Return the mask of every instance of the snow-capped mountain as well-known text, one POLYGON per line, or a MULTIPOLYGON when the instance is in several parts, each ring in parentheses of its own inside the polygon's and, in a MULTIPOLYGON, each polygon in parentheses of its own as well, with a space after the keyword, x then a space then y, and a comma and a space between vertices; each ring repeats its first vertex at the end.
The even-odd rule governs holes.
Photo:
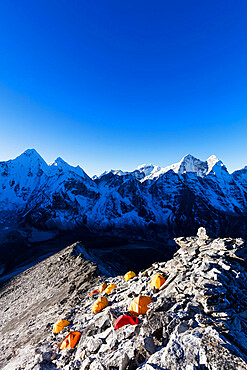
POLYGON ((85 227, 94 232, 105 232, 115 235, 123 235, 138 238, 154 238, 163 240, 172 236, 193 234, 201 224, 217 235, 228 234, 247 237, 246 219, 247 209, 247 167, 229 174, 224 164, 214 156, 209 157, 206 161, 202 161, 190 155, 186 155, 180 162, 164 168, 152 165, 142 165, 132 172, 124 172, 120 170, 113 170, 105 172, 101 176, 91 179, 79 166, 75 167, 71 166, 61 158, 57 158, 54 163, 48 165, 34 149, 29 149, 15 159, 0 163, 0 230, 7 228, 16 228, 29 235, 31 230, 68 230, 85 227))

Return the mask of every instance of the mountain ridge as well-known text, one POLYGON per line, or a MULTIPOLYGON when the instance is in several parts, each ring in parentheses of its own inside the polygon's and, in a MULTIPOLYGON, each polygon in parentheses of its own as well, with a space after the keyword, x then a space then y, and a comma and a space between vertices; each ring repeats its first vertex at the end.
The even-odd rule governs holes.
POLYGON ((142 165, 132 172, 112 171, 107 172, 95 179, 90 178, 80 166, 71 166, 59 157, 50 166, 45 162, 35 149, 29 149, 15 159, 0 163, 0 241, 2 233, 6 228, 10 230, 18 229, 27 240, 32 230, 50 231, 65 230, 73 230, 77 228, 86 228, 92 232, 123 236, 131 239, 168 240, 175 236, 193 234, 202 223, 213 235, 222 235, 226 232, 234 236, 247 237, 246 219, 247 213, 247 171, 245 167, 230 174, 224 164, 214 156, 209 157, 206 161, 202 161, 190 155, 183 157, 181 161, 176 164, 163 168, 151 165, 142 165))

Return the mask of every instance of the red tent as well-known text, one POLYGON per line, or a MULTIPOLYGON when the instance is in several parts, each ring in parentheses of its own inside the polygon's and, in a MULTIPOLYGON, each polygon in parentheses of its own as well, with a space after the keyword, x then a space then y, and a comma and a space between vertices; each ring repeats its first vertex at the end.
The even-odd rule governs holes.
POLYGON ((135 325, 139 324, 140 321, 139 320, 137 317, 128 315, 121 315, 116 319, 114 329, 118 329, 126 325, 135 325))

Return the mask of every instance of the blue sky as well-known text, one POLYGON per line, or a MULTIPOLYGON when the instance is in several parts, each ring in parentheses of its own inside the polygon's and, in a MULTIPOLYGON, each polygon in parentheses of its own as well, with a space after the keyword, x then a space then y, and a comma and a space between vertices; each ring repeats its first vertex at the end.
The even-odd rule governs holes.
POLYGON ((246 27, 247 5, 246 1, 186 1, 182 0, 166 1, 136 1, 96 0, 92 1, 14 0, 0 0, 0 161, 12 158, 28 148, 35 148, 48 163, 60 156, 73 165, 80 164, 89 175, 113 168, 131 170, 144 162, 165 166, 176 162, 189 153, 204 160, 212 154, 218 155, 231 171, 247 164, 247 58, 246 27))

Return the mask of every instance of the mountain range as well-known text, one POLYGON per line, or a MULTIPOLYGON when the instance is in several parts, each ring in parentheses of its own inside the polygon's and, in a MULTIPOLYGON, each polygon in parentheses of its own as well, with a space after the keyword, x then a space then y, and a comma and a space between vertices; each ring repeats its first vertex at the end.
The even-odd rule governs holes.
POLYGON ((180 162, 164 168, 152 165, 142 165, 132 172, 126 172, 119 170, 108 171, 99 176, 89 177, 82 168, 71 166, 59 157, 52 164, 48 165, 35 149, 28 149, 15 159, 0 162, 0 239, 2 234, 16 230, 29 240, 35 240, 35 235, 42 239, 56 233, 60 230, 89 230, 95 233, 104 233, 116 236, 124 236, 131 239, 167 240, 179 235, 194 235, 199 226, 204 226, 214 235, 220 236, 225 235, 247 237, 247 166, 230 174, 224 164, 213 155, 204 162, 188 154, 180 162))

